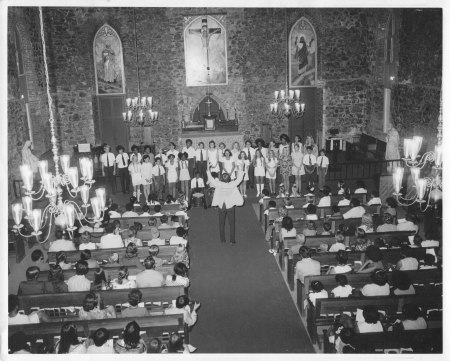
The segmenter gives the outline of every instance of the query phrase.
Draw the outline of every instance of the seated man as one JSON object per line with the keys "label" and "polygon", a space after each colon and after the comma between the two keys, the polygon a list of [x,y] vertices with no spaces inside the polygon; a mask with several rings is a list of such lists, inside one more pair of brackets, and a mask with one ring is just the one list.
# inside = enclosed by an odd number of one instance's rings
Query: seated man
{"label": "seated man", "polygon": [[39,281],[38,279],[40,272],[39,267],[35,266],[30,266],[26,271],[26,275],[27,281],[22,281],[19,286],[18,295],[41,294],[45,293],[45,281]]}
{"label": "seated man", "polygon": [[320,262],[319,262],[310,258],[312,253],[310,248],[306,246],[301,246],[299,252],[301,260],[297,262],[295,268],[295,279],[299,279],[301,283],[304,283],[305,276],[315,275],[319,276],[321,271]]}
{"label": "seated man", "polygon": [[112,218],[121,218],[121,214],[118,211],[118,205],[116,203],[112,203],[109,209],[109,217]]}
{"label": "seated man", "polygon": [[162,209],[161,205],[158,204],[154,206],[154,214],[152,214],[152,216],[157,217],[159,217],[163,215],[163,213],[161,213],[161,209]]}
{"label": "seated man", "polygon": [[16,295],[10,294],[8,298],[8,325],[12,325],[25,324],[45,322],[50,322],[50,319],[44,311],[40,311],[34,312],[28,315],[26,315],[19,313],[19,299]]}
{"label": "seated man", "polygon": [[361,218],[362,216],[365,212],[365,208],[360,205],[360,201],[356,198],[352,198],[350,202],[350,206],[352,207],[350,210],[343,214],[343,218],[345,219],[352,218]]}
{"label": "seated man", "polygon": [[142,292],[138,289],[133,289],[129,292],[128,297],[128,299],[129,307],[126,308],[122,310],[122,317],[144,317],[149,315],[148,311],[144,305],[141,306],[139,305],[142,301]]}
{"label": "seated man", "polygon": [[170,245],[174,245],[183,244],[185,247],[187,244],[187,240],[185,239],[186,233],[185,229],[182,227],[178,227],[176,230],[176,236],[172,236],[170,239],[169,243]]}
{"label": "seated man", "polygon": [[137,217],[139,216],[138,213],[134,212],[133,209],[133,204],[131,203],[127,203],[125,206],[126,211],[122,214],[122,217]]}
{"label": "seated man", "polygon": [[164,282],[164,278],[162,274],[154,269],[155,267],[155,262],[153,257],[149,256],[144,260],[144,264],[145,270],[136,275],[136,285],[138,288],[151,287],[159,287],[163,286]]}
{"label": "seated man", "polygon": [[52,242],[50,246],[48,251],[50,252],[69,251],[75,251],[76,249],[75,245],[73,244],[72,240],[68,239],[66,235],[64,235],[63,231],[59,229],[55,231],[55,236],[56,240]]}
{"label": "seated man", "polygon": [[192,208],[192,202],[194,198],[202,198],[202,202],[205,210],[207,208],[205,190],[205,186],[203,178],[201,178],[201,174],[197,171],[195,174],[195,176],[191,181],[190,193],[189,198],[189,205],[188,209]]}
{"label": "seated man", "polygon": [[89,291],[91,287],[91,283],[89,279],[87,279],[85,275],[89,272],[89,268],[87,262],[80,259],[76,264],[75,268],[76,274],[68,279],[68,292],[76,292]]}
{"label": "seated man", "polygon": [[86,354],[114,354],[115,352],[112,343],[108,342],[109,340],[109,331],[104,328],[100,328],[95,331],[92,340],[93,342],[87,347]]}
{"label": "seated man", "polygon": [[109,223],[105,228],[106,234],[101,237],[99,245],[98,245],[100,249],[113,248],[120,248],[125,247],[123,243],[122,238],[119,234],[115,234],[116,227],[113,223]]}
{"label": "seated man", "polygon": [[158,229],[171,228],[172,228],[172,226],[168,224],[168,220],[169,220],[168,216],[164,214],[164,215],[161,216],[160,219],[161,224],[159,225]]}
{"label": "seated man", "polygon": [[151,238],[148,242],[148,246],[156,245],[158,246],[165,245],[165,240],[160,238],[160,234],[159,230],[155,227],[152,227],[150,230],[150,234]]}

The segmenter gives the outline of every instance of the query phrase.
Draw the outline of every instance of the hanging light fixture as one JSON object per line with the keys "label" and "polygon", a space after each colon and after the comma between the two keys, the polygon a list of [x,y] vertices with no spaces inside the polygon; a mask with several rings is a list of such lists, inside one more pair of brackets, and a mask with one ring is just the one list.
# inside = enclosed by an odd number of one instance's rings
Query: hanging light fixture
{"label": "hanging light fixture", "polygon": [[127,98],[126,103],[127,111],[122,113],[123,121],[130,126],[153,126],[158,121],[159,113],[153,109],[153,97],[149,96],[141,96],[140,81],[140,73],[139,58],[137,46],[136,17],[134,7],[133,9],[134,31],[135,48],[136,60],[137,74],[138,96],[134,98]]}
{"label": "hanging light fixture", "polygon": [[[417,203],[421,211],[424,211],[434,203],[442,198],[442,163],[443,159],[442,144],[442,94],[441,94],[437,133],[437,143],[433,151],[426,152],[421,156],[419,155],[422,144],[423,138],[418,136],[408,139],[404,139],[404,155],[403,160],[405,165],[409,168],[413,185],[403,193],[402,187],[404,168],[400,167],[396,168],[393,174],[394,195],[402,206],[410,206]],[[420,173],[425,166],[431,166],[431,174],[421,178]]]}
{"label": "hanging light fixture", "polygon": [[301,91],[298,89],[294,90],[288,90],[287,94],[285,90],[275,91],[274,92],[275,101],[270,104],[271,113],[275,116],[281,121],[284,117],[288,118],[292,116],[296,118],[300,118],[304,115],[305,111],[305,103],[301,102]]}
{"label": "hanging light fixture", "polygon": [[[68,230],[70,235],[76,228],[74,224],[76,219],[90,223],[96,223],[102,219],[105,208],[105,191],[103,187],[96,190],[97,197],[91,199],[91,204],[100,194],[103,202],[98,202],[98,207],[93,209],[94,217],[89,219],[87,215],[89,192],[94,183],[93,176],[93,163],[91,159],[81,157],[79,161],[83,184],[79,186],[78,168],[70,166],[71,160],[69,155],[59,155],[58,142],[55,131],[55,121],[52,106],[53,102],[50,92],[48,69],[46,57],[46,46],[44,33],[42,7],[39,7],[40,30],[41,36],[49,113],[49,118],[53,159],[55,167],[55,174],[48,172],[48,161],[44,160],[40,161],[38,167],[41,180],[39,190],[33,190],[34,180],[34,175],[29,165],[20,165],[20,171],[26,194],[22,199],[22,204],[16,203],[11,206],[13,219],[15,224],[13,228],[22,236],[27,238],[35,236],[39,242],[43,243],[48,240],[53,223],[58,219],[62,219],[61,224]],[[73,200],[63,200],[63,192],[65,187],[71,198],[75,199],[79,193],[83,203],[82,208]],[[23,213],[33,231],[30,235],[23,234],[21,230],[23,226]],[[49,199],[43,208],[33,208],[33,201],[44,200],[44,196]],[[38,238],[48,226],[48,233],[42,242]],[[60,171],[59,162],[61,166],[62,174]]]}

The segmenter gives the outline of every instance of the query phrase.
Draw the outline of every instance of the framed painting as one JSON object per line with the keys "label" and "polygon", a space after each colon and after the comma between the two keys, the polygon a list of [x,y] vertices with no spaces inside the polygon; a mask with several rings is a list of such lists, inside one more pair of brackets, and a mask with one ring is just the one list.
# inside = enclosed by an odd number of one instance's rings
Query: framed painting
{"label": "framed painting", "polygon": [[311,23],[306,18],[302,17],[295,23],[290,32],[288,40],[289,58],[289,88],[308,86],[316,86],[317,78],[317,38],[316,33]]}
{"label": "framed painting", "polygon": [[228,81],[227,66],[227,53],[226,30],[223,24],[225,23],[225,15],[213,16],[186,17],[184,19],[185,26],[184,33],[185,67],[186,75],[186,86],[226,85]]}
{"label": "framed painting", "polygon": [[120,94],[124,93],[125,85],[123,59],[122,43],[116,31],[107,24],[103,24],[97,32],[94,39],[93,49],[95,72],[97,95]]}

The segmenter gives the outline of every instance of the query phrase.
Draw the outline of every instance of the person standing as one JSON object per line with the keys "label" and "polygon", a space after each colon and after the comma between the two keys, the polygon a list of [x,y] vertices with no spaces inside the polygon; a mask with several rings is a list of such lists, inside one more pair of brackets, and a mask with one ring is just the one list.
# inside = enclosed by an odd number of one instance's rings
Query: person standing
{"label": "person standing", "polygon": [[129,160],[129,156],[126,152],[125,154],[125,149],[122,145],[118,145],[116,149],[118,153],[115,161],[117,165],[117,171],[120,179],[122,191],[124,194],[129,193],[130,178],[128,170]]}
{"label": "person standing", "polygon": [[194,178],[194,169],[196,152],[195,148],[192,145],[192,141],[191,139],[187,139],[185,143],[187,144],[184,148],[183,146],[182,152],[188,154],[188,165],[190,178]]}
{"label": "person standing", "polygon": [[328,169],[329,164],[329,160],[327,156],[325,154],[325,149],[321,149],[319,153],[320,153],[319,157],[317,159],[317,166],[318,180],[318,184],[319,190],[323,190],[323,188],[325,185],[326,176]]}
{"label": "person standing", "polygon": [[[303,165],[303,161],[304,155],[302,151],[302,147],[300,142],[296,142],[295,144],[294,142],[293,150],[291,154],[292,162],[292,175],[294,175],[295,179],[295,183],[297,187],[297,192],[299,196],[301,193],[301,188],[302,184],[301,177],[305,173]],[[296,136],[296,140],[297,138],[299,136]]]}
{"label": "person standing", "polygon": [[255,150],[256,149],[252,148],[252,144],[250,140],[245,141],[245,146],[243,149],[246,155],[247,160],[249,161],[248,172],[248,176],[249,178],[248,183],[249,187],[253,189],[254,187],[254,170],[253,161],[255,157]]}
{"label": "person standing", "polygon": [[141,185],[143,184],[142,179],[142,166],[140,162],[138,162],[138,157],[133,153],[131,157],[131,163],[129,166],[129,172],[131,176],[133,189],[133,196],[137,198],[137,203],[140,203],[141,189]]}
{"label": "person standing", "polygon": [[195,166],[196,172],[199,172],[204,182],[206,182],[207,159],[207,150],[204,149],[204,143],[199,141],[195,156]]}
{"label": "person standing", "polygon": [[163,194],[165,183],[165,169],[163,165],[161,165],[161,159],[158,155],[155,159],[155,164],[152,169],[153,181],[155,192],[156,193],[159,200],[163,198],[162,192]]}
{"label": "person standing", "polygon": [[305,168],[306,184],[308,188],[310,188],[314,187],[314,179],[317,161],[317,160],[314,154],[312,154],[313,149],[312,146],[307,146],[306,149],[307,155],[306,153],[303,159],[304,170]]}
{"label": "person standing", "polygon": [[240,170],[235,181],[231,181],[231,176],[227,173],[222,173],[220,180],[213,178],[209,169],[208,169],[207,173],[209,184],[216,189],[215,190],[212,202],[212,206],[218,206],[220,239],[222,243],[226,243],[225,236],[225,221],[227,216],[230,228],[230,244],[236,244],[235,235],[235,206],[242,206],[244,202],[243,198],[237,187],[241,182],[245,173]]}
{"label": "person standing", "polygon": [[115,180],[116,170],[116,158],[112,152],[110,152],[111,147],[107,144],[104,144],[104,150],[105,152],[101,155],[100,160],[102,164],[102,176],[105,177],[105,181],[111,185],[112,194],[115,194],[116,190],[116,184]]}

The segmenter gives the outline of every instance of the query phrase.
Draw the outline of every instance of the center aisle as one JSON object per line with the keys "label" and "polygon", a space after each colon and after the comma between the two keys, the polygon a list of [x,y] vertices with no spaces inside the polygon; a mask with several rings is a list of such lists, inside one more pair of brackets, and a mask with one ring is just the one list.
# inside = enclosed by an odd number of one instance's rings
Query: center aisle
{"label": "center aisle", "polygon": [[199,353],[314,353],[312,345],[273,256],[267,249],[264,239],[264,235],[251,204],[247,203],[244,207],[236,207],[236,245],[219,243],[218,218],[216,209],[193,208],[190,212],[189,231],[190,252],[192,268],[190,272],[191,285],[189,292],[191,298],[202,303],[198,316],[198,321],[191,333],[191,344],[197,347]]}

